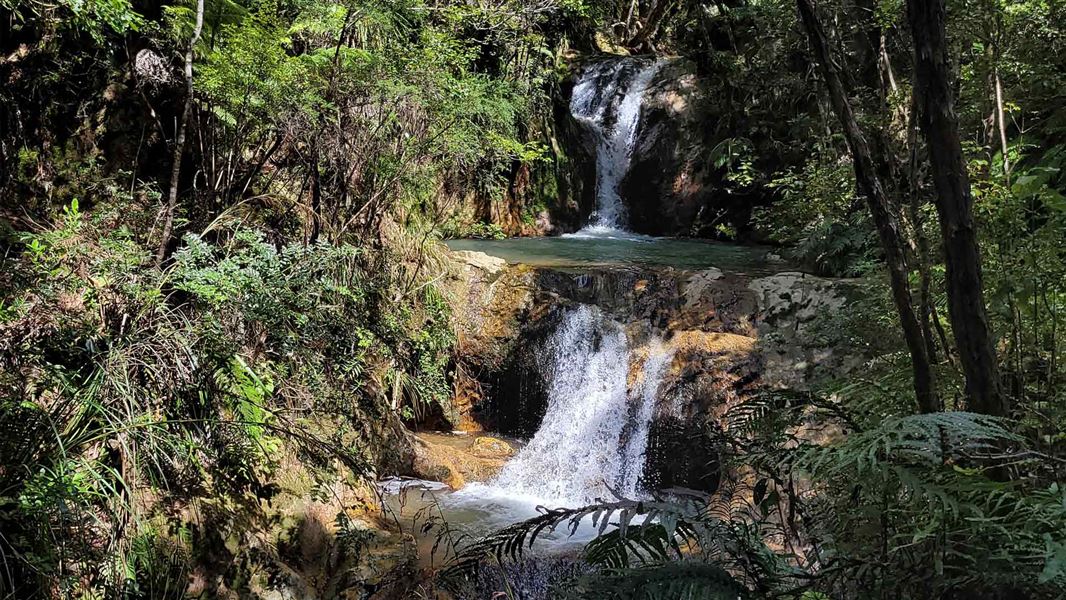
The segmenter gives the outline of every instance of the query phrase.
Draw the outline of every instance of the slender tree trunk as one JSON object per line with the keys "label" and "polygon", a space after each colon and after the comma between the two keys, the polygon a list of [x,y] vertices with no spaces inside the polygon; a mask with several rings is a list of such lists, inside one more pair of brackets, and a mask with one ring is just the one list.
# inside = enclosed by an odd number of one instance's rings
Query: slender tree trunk
{"label": "slender tree trunk", "polygon": [[1003,169],[1005,178],[1009,178],[1010,172],[1010,163],[1008,153],[1008,145],[1006,129],[1003,90],[998,65],[993,70],[994,90],[999,138],[1003,162]]}
{"label": "slender tree trunk", "polygon": [[887,50],[886,43],[887,39],[885,33],[881,32],[879,43],[879,62],[881,66],[882,76],[884,80],[883,86],[890,92],[895,94],[898,90],[898,86]]}
{"label": "slender tree trunk", "polygon": [[317,242],[322,229],[323,218],[322,211],[322,200],[321,177],[318,152],[316,147],[311,154],[312,158],[311,171],[311,193],[312,197],[311,208],[311,216],[312,226],[309,241],[312,245]]}
{"label": "slender tree trunk", "polygon": [[[923,222],[921,216],[921,199],[918,169],[917,100],[912,92],[911,106],[909,111],[907,129],[907,145],[909,154],[908,167],[908,190],[910,218],[913,227],[920,281],[920,306],[919,310],[921,329],[926,342],[927,353],[931,362],[937,362],[936,341],[932,328],[933,310],[929,244],[923,230]],[[945,354],[950,356],[949,349],[945,348]]]}
{"label": "slender tree trunk", "polygon": [[949,315],[964,376],[971,411],[992,415],[1006,415],[1007,407],[1000,389],[997,361],[984,303],[980,254],[972,212],[972,199],[966,164],[963,158],[953,94],[949,81],[948,50],[946,36],[946,13],[944,0],[908,0],[908,15],[915,47],[915,85],[920,103],[920,122],[928,144],[944,247]]}
{"label": "slender tree trunk", "polygon": [[636,10],[637,0],[631,0],[630,6],[629,6],[625,20],[625,35],[630,35],[631,29],[633,24],[633,20]]}
{"label": "slender tree trunk", "polygon": [[161,266],[166,255],[173,233],[173,222],[177,205],[177,199],[182,160],[185,151],[188,123],[192,110],[194,95],[193,64],[195,47],[198,42],[202,32],[204,16],[204,0],[198,0],[194,29],[186,52],[184,68],[186,87],[186,97],[177,132],[172,163],[171,177],[162,235],[156,257],[156,267]]}
{"label": "slender tree trunk", "polygon": [[857,122],[840,77],[839,68],[831,54],[828,40],[816,15],[812,0],[796,0],[808,38],[827,84],[831,103],[843,130],[852,155],[854,169],[859,190],[865,197],[880,239],[889,273],[893,297],[913,366],[914,387],[919,409],[923,412],[935,412],[941,408],[935,390],[934,379],[919,321],[913,307],[906,263],[904,238],[893,205],[889,200],[878,177],[867,141]]}

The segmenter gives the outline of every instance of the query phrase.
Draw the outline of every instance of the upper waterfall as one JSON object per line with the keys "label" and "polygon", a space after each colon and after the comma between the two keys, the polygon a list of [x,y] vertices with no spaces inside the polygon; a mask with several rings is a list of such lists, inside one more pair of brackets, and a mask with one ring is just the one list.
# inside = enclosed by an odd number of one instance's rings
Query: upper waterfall
{"label": "upper waterfall", "polygon": [[596,210],[589,225],[583,231],[595,233],[612,230],[627,229],[626,210],[619,193],[619,185],[629,169],[635,137],[639,127],[644,95],[651,81],[662,65],[662,61],[630,58],[620,58],[598,62],[587,67],[574,87],[570,105],[571,115],[588,130],[596,139]]}

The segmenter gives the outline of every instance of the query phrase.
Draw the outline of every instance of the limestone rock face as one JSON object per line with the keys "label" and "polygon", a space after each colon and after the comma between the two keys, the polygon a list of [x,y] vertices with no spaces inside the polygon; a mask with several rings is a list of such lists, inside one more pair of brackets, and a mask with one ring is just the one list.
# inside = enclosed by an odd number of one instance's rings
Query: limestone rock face
{"label": "limestone rock face", "polygon": [[458,265],[454,276],[444,283],[451,296],[452,320],[457,336],[454,407],[460,416],[455,428],[465,431],[478,431],[484,429],[488,419],[483,410],[486,398],[500,392],[500,378],[506,382],[517,377],[508,374],[522,371],[525,357],[521,352],[520,342],[529,335],[527,329],[551,310],[549,305],[535,302],[535,271],[527,267],[509,266],[499,259],[475,252],[453,252]]}
{"label": "limestone rock face", "polygon": [[747,278],[731,273],[727,274],[716,268],[712,268],[702,271],[696,272],[682,279],[680,290],[680,307],[671,326],[676,329],[693,329],[731,333],[751,337],[756,335],[755,319],[756,313],[756,299],[754,294],[746,288]]}
{"label": "limestone rock face", "polygon": [[697,235],[701,233],[699,221],[713,204],[710,161],[711,149],[705,139],[713,125],[709,120],[708,91],[696,75],[694,63],[683,60],[670,60],[658,72],[645,96],[640,125],[637,131],[629,172],[620,185],[621,195],[627,205],[631,223],[639,232],[655,235]]}
{"label": "limestone rock face", "polygon": [[547,404],[547,390],[539,350],[569,306],[591,303],[623,325],[633,349],[654,337],[668,342],[675,352],[668,378],[674,389],[694,402],[689,414],[724,411],[745,394],[760,387],[802,389],[823,378],[842,374],[862,363],[860,353],[825,335],[826,322],[846,305],[850,283],[793,272],[756,276],[712,268],[696,271],[661,268],[624,269],[592,268],[581,271],[502,264],[482,254],[453,252],[463,265],[455,284],[463,299],[456,304],[456,328],[459,334],[456,404],[462,418],[460,428],[469,431],[488,429],[522,437],[533,434]]}
{"label": "limestone rock face", "polygon": [[[483,258],[463,256],[461,284],[466,299],[456,314],[461,343],[456,361],[467,380],[456,388],[468,398],[463,403],[465,429],[490,430],[525,438],[536,432],[547,407],[551,368],[542,351],[563,316],[576,305],[591,305],[623,326],[631,357],[626,383],[631,391],[642,387],[651,353],[670,353],[658,387],[659,403],[649,425],[647,478],[661,487],[679,486],[712,491],[717,486],[719,449],[714,447],[711,429],[728,427],[729,412],[744,400],[767,389],[805,390],[828,378],[844,375],[868,358],[832,328],[855,289],[851,281],[825,279],[801,273],[764,271],[747,273],[711,268],[696,271],[661,267],[591,267],[580,270],[514,265],[496,266]],[[487,479],[506,459],[507,447],[487,438],[465,437],[467,446],[456,449],[453,442],[432,441],[424,447],[416,475],[458,486],[470,479]],[[692,445],[695,439],[708,441],[704,448]]]}
{"label": "limestone rock face", "polygon": [[827,334],[825,317],[839,313],[847,301],[848,283],[795,272],[785,272],[752,281],[748,288],[756,295],[758,306],[758,331],[762,347],[763,361],[762,379],[765,385],[803,390],[810,381],[832,374],[842,374],[862,362],[857,353],[835,346],[834,341]]}

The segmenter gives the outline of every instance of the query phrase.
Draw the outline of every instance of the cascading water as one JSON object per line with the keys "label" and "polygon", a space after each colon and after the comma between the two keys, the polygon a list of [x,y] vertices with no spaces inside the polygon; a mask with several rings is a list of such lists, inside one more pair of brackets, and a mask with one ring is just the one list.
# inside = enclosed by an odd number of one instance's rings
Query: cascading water
{"label": "cascading water", "polygon": [[624,472],[623,483],[620,487],[620,492],[623,497],[632,498],[638,497],[644,491],[639,488],[640,478],[643,474],[651,422],[659,407],[659,388],[666,370],[673,358],[673,350],[656,338],[648,346],[648,350],[643,367],[636,414],[632,422],[634,427],[623,450],[622,468]]}
{"label": "cascading water", "polygon": [[582,232],[594,234],[626,229],[627,224],[625,210],[618,188],[630,165],[634,140],[639,126],[644,95],[651,81],[662,65],[661,61],[634,59],[615,59],[597,63],[588,67],[574,86],[570,106],[571,114],[590,131],[596,140],[596,189],[597,207],[590,224]]}
{"label": "cascading water", "polygon": [[[632,499],[645,498],[644,479],[652,421],[668,409],[659,392],[674,354],[670,345],[655,337],[638,343],[627,334],[626,327],[608,314],[611,296],[622,295],[637,282],[622,278],[622,290],[596,289],[587,300],[605,305],[606,309],[582,302],[567,310],[537,356],[547,395],[547,405],[539,427],[530,441],[488,482],[470,482],[457,491],[442,493],[439,498],[452,522],[469,523],[475,531],[491,530],[536,516],[539,505],[576,507],[618,495]],[[630,166],[647,88],[664,62],[645,59],[621,58],[602,61],[588,67],[574,87],[570,109],[596,142],[597,206],[589,225],[573,237],[650,242],[650,238],[626,232],[626,212],[618,189]],[[575,531],[540,535],[562,546],[594,537],[598,529],[587,522]],[[579,274],[574,284],[583,289],[599,285],[596,277],[584,282]],[[421,489],[442,490],[422,481]]]}
{"label": "cascading water", "polygon": [[511,494],[538,498],[545,502],[575,506],[600,498],[612,498],[611,490],[629,498],[641,496],[640,479],[643,472],[649,425],[655,411],[658,387],[672,354],[658,341],[649,344],[643,360],[643,379],[630,390],[628,378],[631,363],[636,362],[622,326],[604,315],[595,307],[582,305],[567,314],[547,345],[545,359],[549,381],[549,397],[547,411],[536,434],[490,485]]}

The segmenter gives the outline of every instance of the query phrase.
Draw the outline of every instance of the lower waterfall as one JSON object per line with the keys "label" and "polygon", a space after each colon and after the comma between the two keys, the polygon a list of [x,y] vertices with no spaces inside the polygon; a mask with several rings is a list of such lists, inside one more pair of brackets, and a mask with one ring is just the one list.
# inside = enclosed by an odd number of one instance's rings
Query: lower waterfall
{"label": "lower waterfall", "polygon": [[[612,491],[629,498],[640,497],[650,422],[655,413],[660,383],[672,356],[666,345],[656,339],[637,349],[631,349],[622,325],[606,316],[595,306],[581,305],[566,314],[544,349],[543,361],[549,384],[548,405],[540,427],[528,444],[502,470],[490,485],[503,492],[539,498],[546,502],[575,506],[601,498],[613,498]],[[639,374],[630,385],[631,371]]]}

